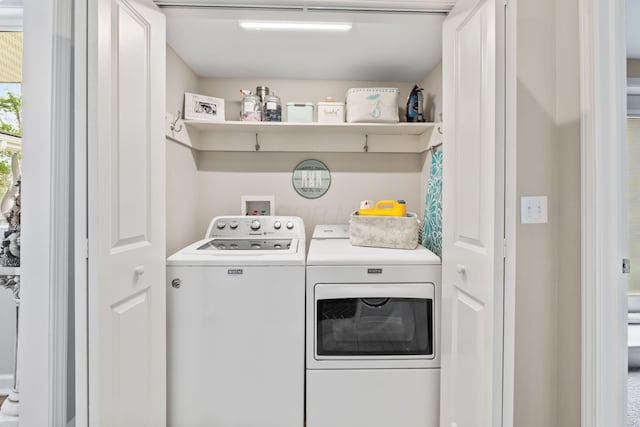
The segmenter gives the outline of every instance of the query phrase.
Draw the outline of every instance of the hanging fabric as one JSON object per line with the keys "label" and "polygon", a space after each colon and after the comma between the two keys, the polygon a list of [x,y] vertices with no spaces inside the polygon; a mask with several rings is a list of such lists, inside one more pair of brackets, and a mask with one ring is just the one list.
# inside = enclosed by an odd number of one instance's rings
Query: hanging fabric
{"label": "hanging fabric", "polygon": [[432,158],[429,181],[428,180],[427,189],[422,228],[422,244],[436,255],[441,256],[442,244],[442,161],[443,155],[442,151],[436,151],[432,153]]}

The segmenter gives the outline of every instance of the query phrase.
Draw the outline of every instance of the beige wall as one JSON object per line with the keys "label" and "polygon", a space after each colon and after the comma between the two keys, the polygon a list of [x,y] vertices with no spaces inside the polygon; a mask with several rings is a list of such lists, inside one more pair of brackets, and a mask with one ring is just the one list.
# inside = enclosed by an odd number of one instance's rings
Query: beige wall
{"label": "beige wall", "polygon": [[[169,140],[167,156],[167,249],[170,254],[201,236],[214,215],[240,215],[240,199],[242,195],[274,195],[277,215],[298,215],[304,220],[307,234],[311,235],[314,225],[325,223],[347,223],[350,213],[357,209],[361,200],[404,199],[410,211],[422,214],[423,205],[421,172],[425,161],[424,155],[413,154],[340,153],[208,152],[195,152]],[[167,111],[173,112],[180,108],[185,90],[225,99],[225,115],[228,120],[238,120],[240,107],[240,88],[254,90],[257,85],[266,85],[281,98],[283,105],[287,102],[318,102],[329,95],[342,102],[349,87],[400,87],[399,103],[402,105],[413,85],[409,82],[315,81],[255,79],[246,80],[198,78],[189,71],[177,55],[168,46],[167,61],[167,96]],[[331,189],[324,197],[314,200],[305,199],[295,192],[291,184],[292,169],[301,161],[309,158],[321,160],[329,167],[332,177]],[[296,137],[282,133],[283,139]],[[326,135],[332,139],[340,136]]]}
{"label": "beige wall", "polygon": [[525,195],[548,195],[549,224],[517,225],[515,389],[515,425],[519,427],[557,426],[558,397],[557,334],[558,311],[557,298],[557,284],[553,264],[553,233],[557,217],[554,213],[559,199],[554,191],[553,170],[553,152],[556,135],[555,112],[555,17],[553,0],[518,2],[518,46],[517,61],[518,75],[517,98],[518,105],[517,118],[517,189],[518,197]]}
{"label": "beige wall", "polygon": [[423,91],[425,103],[425,120],[428,121],[442,122],[442,92],[443,90],[442,63],[439,63],[427,76],[422,82],[421,87],[425,90]]}
{"label": "beige wall", "polygon": [[[316,224],[348,222],[350,213],[357,209],[361,200],[404,199],[409,210],[421,214],[423,209],[420,191],[421,155],[411,154],[335,153],[235,153],[206,152],[200,153],[198,162],[200,197],[197,222],[201,228],[216,214],[240,214],[240,195],[274,195],[277,215],[297,215],[304,219],[307,235],[311,235]],[[264,85],[280,97],[284,107],[289,102],[318,102],[330,96],[339,101],[343,101],[347,90],[352,87],[398,87],[400,91],[399,104],[403,105],[413,85],[409,82],[317,81],[312,80],[230,79],[203,79],[199,81],[199,93],[225,98],[225,113],[228,120],[238,120],[240,108],[240,88],[254,90],[257,85]],[[291,186],[291,175],[293,169],[301,160],[313,158],[323,161],[331,171],[332,182],[329,192],[319,199],[311,200],[299,196]],[[295,138],[290,135],[282,134],[282,139]],[[326,135],[332,138],[340,136]],[[283,121],[286,115],[283,111]]]}
{"label": "beige wall", "polygon": [[[442,83],[442,63],[440,63],[431,70],[421,84],[424,96],[425,108],[424,112],[426,121],[431,121],[442,122],[442,94],[443,90]],[[426,197],[427,187],[430,174],[432,156],[430,150],[422,155],[423,159],[423,165],[422,169],[420,193],[422,197]],[[437,144],[441,139],[441,135],[436,140],[432,139],[432,144]],[[438,127],[435,131],[438,132]],[[419,214],[422,218],[422,213]]]}
{"label": "beige wall", "polygon": [[640,78],[640,59],[628,59],[627,62],[627,77],[634,78]]}
{"label": "beige wall", "polygon": [[580,171],[578,0],[518,1],[518,94],[517,124],[518,128],[517,195],[547,195],[549,199],[549,224],[518,225],[517,229],[515,425],[519,427],[538,426],[579,427],[580,422]]}
{"label": "beige wall", "polygon": [[[198,177],[195,160],[195,153],[183,146],[167,139],[166,166],[166,185],[167,189],[166,206],[166,219],[167,223],[166,238],[166,245],[167,255],[171,254],[190,243],[202,237],[205,231],[196,221],[196,213],[193,208],[198,205]],[[167,63],[166,76],[167,81],[166,90],[166,108],[168,112],[174,115],[183,107],[184,92],[192,92],[197,90],[197,78],[171,48],[167,45],[166,59]]]}
{"label": "beige wall", "polygon": [[556,3],[557,16],[556,21],[556,121],[558,130],[556,142],[554,176],[558,200],[557,207],[554,211],[558,219],[554,229],[554,262],[558,291],[558,426],[567,427],[580,427],[581,393],[581,294],[581,196],[580,143],[580,68],[579,11],[579,0],[563,0]]}
{"label": "beige wall", "polygon": [[[629,255],[632,265],[640,265],[640,166],[640,128],[640,118],[627,118],[627,164],[628,182],[627,197],[628,203],[627,212],[627,216],[629,235]],[[640,270],[632,268],[628,278],[629,294],[640,295]]]}
{"label": "beige wall", "polygon": [[[409,210],[421,212],[420,187],[420,156],[411,154],[341,153],[237,153],[202,152],[198,161],[200,197],[197,222],[203,230],[214,215],[240,214],[240,195],[274,195],[277,215],[299,215],[305,222],[307,236],[311,235],[314,226],[319,224],[348,222],[349,214],[358,208],[360,200],[405,199]],[[329,191],[323,197],[313,200],[303,198],[294,191],[291,184],[291,172],[297,163],[309,157],[323,161],[331,171],[332,182]]]}

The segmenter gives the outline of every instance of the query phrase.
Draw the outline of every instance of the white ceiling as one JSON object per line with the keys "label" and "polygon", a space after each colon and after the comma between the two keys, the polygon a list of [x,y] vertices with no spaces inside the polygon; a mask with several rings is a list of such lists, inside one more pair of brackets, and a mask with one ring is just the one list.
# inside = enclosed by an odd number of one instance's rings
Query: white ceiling
{"label": "white ceiling", "polygon": [[640,59],[640,0],[627,0],[627,57],[629,58]]}
{"label": "white ceiling", "polygon": [[[256,78],[404,81],[419,82],[441,61],[443,14],[395,14],[387,13],[249,10],[234,10],[191,8],[163,9],[167,17],[167,42],[196,74],[202,77],[223,78]],[[353,22],[353,28],[349,33],[261,32],[242,30],[238,24],[238,19]]]}

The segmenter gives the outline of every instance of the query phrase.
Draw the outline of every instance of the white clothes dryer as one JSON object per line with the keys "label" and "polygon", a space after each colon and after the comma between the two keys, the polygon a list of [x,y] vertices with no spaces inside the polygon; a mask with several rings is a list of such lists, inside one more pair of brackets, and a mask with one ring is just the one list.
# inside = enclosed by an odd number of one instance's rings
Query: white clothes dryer
{"label": "white clothes dryer", "polygon": [[391,426],[414,427],[435,427],[439,425],[439,395],[440,373],[439,336],[441,265],[440,258],[421,246],[414,250],[391,249],[351,246],[346,225],[318,225],[314,232],[307,258],[306,315],[306,413],[308,427],[386,427]]}
{"label": "white clothes dryer", "polygon": [[296,217],[238,217],[214,217],[204,239],[185,248],[167,259],[167,335],[168,347],[167,358],[168,426],[303,427],[304,418],[304,328],[305,238],[303,221]]}

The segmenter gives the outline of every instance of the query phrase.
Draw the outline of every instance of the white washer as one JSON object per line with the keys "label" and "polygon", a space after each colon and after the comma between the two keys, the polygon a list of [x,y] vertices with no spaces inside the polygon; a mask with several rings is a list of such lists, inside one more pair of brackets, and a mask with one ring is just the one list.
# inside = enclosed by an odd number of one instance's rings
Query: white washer
{"label": "white washer", "polygon": [[306,329],[306,414],[308,427],[386,427],[391,426],[414,427],[435,427],[439,425],[439,394],[440,372],[439,337],[441,263],[439,257],[421,246],[414,250],[389,249],[351,246],[348,236],[348,225],[319,225],[315,229],[307,258]]}
{"label": "white washer", "polygon": [[304,324],[305,238],[303,221],[296,217],[236,217],[214,217],[204,239],[185,248],[168,258],[167,264],[168,422],[169,426],[272,427],[302,427],[304,414]]}

